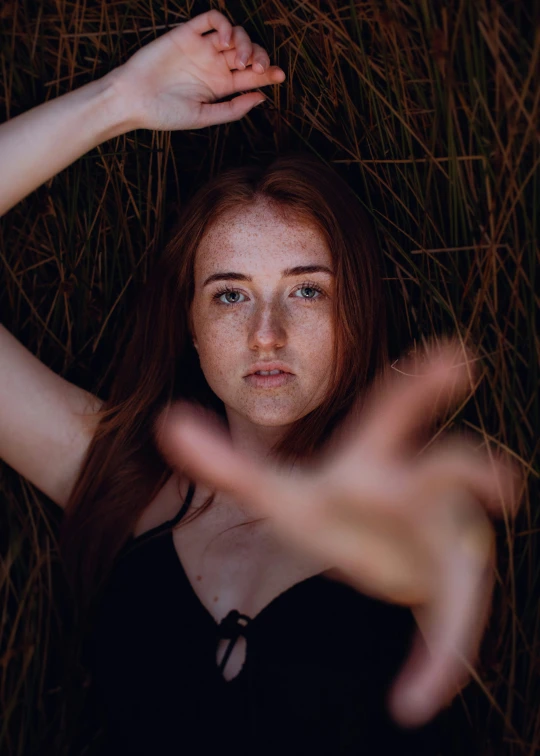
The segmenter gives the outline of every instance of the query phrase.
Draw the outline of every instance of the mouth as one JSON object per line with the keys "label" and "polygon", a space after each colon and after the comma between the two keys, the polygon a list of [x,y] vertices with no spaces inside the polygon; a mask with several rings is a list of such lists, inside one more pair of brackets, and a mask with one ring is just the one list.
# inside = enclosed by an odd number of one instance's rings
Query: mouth
{"label": "mouth", "polygon": [[243,377],[250,387],[263,389],[276,388],[286,385],[295,380],[296,376],[283,367],[273,367],[270,369],[261,369],[255,370]]}
{"label": "mouth", "polygon": [[253,373],[250,374],[252,375],[270,375],[287,374],[291,374],[286,371],[285,371],[277,369],[268,371],[260,370],[256,371]]}

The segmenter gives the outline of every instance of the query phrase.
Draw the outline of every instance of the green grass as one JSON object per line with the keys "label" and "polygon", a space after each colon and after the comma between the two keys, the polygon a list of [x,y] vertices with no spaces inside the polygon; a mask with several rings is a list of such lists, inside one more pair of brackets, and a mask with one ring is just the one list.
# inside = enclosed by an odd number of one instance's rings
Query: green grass
{"label": "green grass", "polygon": [[[215,6],[244,28],[288,74],[285,84],[267,89],[271,101],[237,123],[174,135],[135,132],[101,145],[22,202],[0,222],[1,321],[48,366],[85,388],[106,394],[119,329],[130,306],[135,281],[144,280],[154,251],[160,247],[175,211],[202,181],[237,162],[257,161],[288,149],[310,150],[335,167],[352,185],[373,219],[387,263],[387,289],[394,306],[393,352],[423,344],[432,334],[453,331],[476,344],[484,373],[478,391],[457,416],[485,442],[510,451],[527,476],[522,509],[516,522],[498,521],[498,575],[493,616],[484,644],[478,678],[464,693],[467,710],[489,754],[532,754],[540,745],[538,491],[539,365],[537,270],[539,255],[537,220],[540,194],[540,10],[539,3],[495,0],[310,2],[249,1],[205,4],[140,0],[121,2],[5,0],[0,9],[0,108],[6,118],[103,74],[169,25]],[[58,514],[51,503],[5,465],[0,470],[2,505],[0,512],[0,753],[67,753],[73,711],[77,709],[77,690],[68,692],[57,669],[70,614],[63,604],[56,545]],[[84,671],[76,667],[75,681],[84,683]],[[457,734],[452,753],[461,753]]]}

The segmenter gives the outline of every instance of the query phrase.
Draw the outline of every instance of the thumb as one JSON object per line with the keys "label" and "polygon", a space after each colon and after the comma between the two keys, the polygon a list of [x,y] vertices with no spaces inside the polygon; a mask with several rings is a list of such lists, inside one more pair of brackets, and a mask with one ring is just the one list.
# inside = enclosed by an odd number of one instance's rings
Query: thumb
{"label": "thumb", "polygon": [[202,104],[199,112],[198,127],[203,128],[208,126],[226,123],[239,120],[243,117],[254,107],[267,99],[259,92],[250,92],[221,103]]}
{"label": "thumb", "polygon": [[240,452],[234,450],[225,429],[216,416],[207,411],[182,401],[169,406],[162,412],[155,425],[155,435],[158,448],[171,466],[186,472],[190,477],[218,490],[234,495],[247,503],[252,503],[260,509],[267,510],[262,501],[267,498],[271,477],[270,473]]}

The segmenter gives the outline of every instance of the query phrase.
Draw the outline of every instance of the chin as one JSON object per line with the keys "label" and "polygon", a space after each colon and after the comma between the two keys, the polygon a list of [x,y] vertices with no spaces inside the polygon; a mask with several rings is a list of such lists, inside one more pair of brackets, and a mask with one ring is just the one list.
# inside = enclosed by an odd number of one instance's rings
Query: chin
{"label": "chin", "polygon": [[227,412],[231,411],[240,418],[256,426],[276,429],[281,427],[286,428],[307,415],[315,409],[323,399],[323,392],[320,387],[316,386],[310,396],[309,387],[305,388],[300,396],[291,392],[275,392],[272,396],[269,392],[265,397],[262,393],[257,396],[254,392],[238,391],[233,392],[222,390],[223,386],[210,387],[223,403]]}
{"label": "chin", "polygon": [[284,428],[289,426],[302,416],[278,415],[269,415],[261,414],[259,415],[247,415],[245,418],[255,425],[265,427],[277,428],[282,427]]}
{"label": "chin", "polygon": [[289,426],[308,414],[314,408],[311,406],[302,408],[296,407],[282,407],[274,405],[275,406],[248,406],[239,407],[235,410],[247,420],[257,426],[278,428]]}

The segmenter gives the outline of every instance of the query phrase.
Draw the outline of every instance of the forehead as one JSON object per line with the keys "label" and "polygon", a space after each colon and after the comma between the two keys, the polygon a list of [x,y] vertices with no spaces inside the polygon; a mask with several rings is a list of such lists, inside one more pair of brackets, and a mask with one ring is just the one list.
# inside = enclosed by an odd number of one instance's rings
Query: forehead
{"label": "forehead", "polygon": [[217,271],[235,271],[255,276],[260,273],[308,264],[321,264],[331,267],[332,263],[331,254],[325,239],[319,229],[315,225],[293,217],[288,218],[275,211],[267,204],[258,203],[233,214],[229,213],[223,216],[209,227],[198,247],[195,262],[195,275],[197,279]]}

